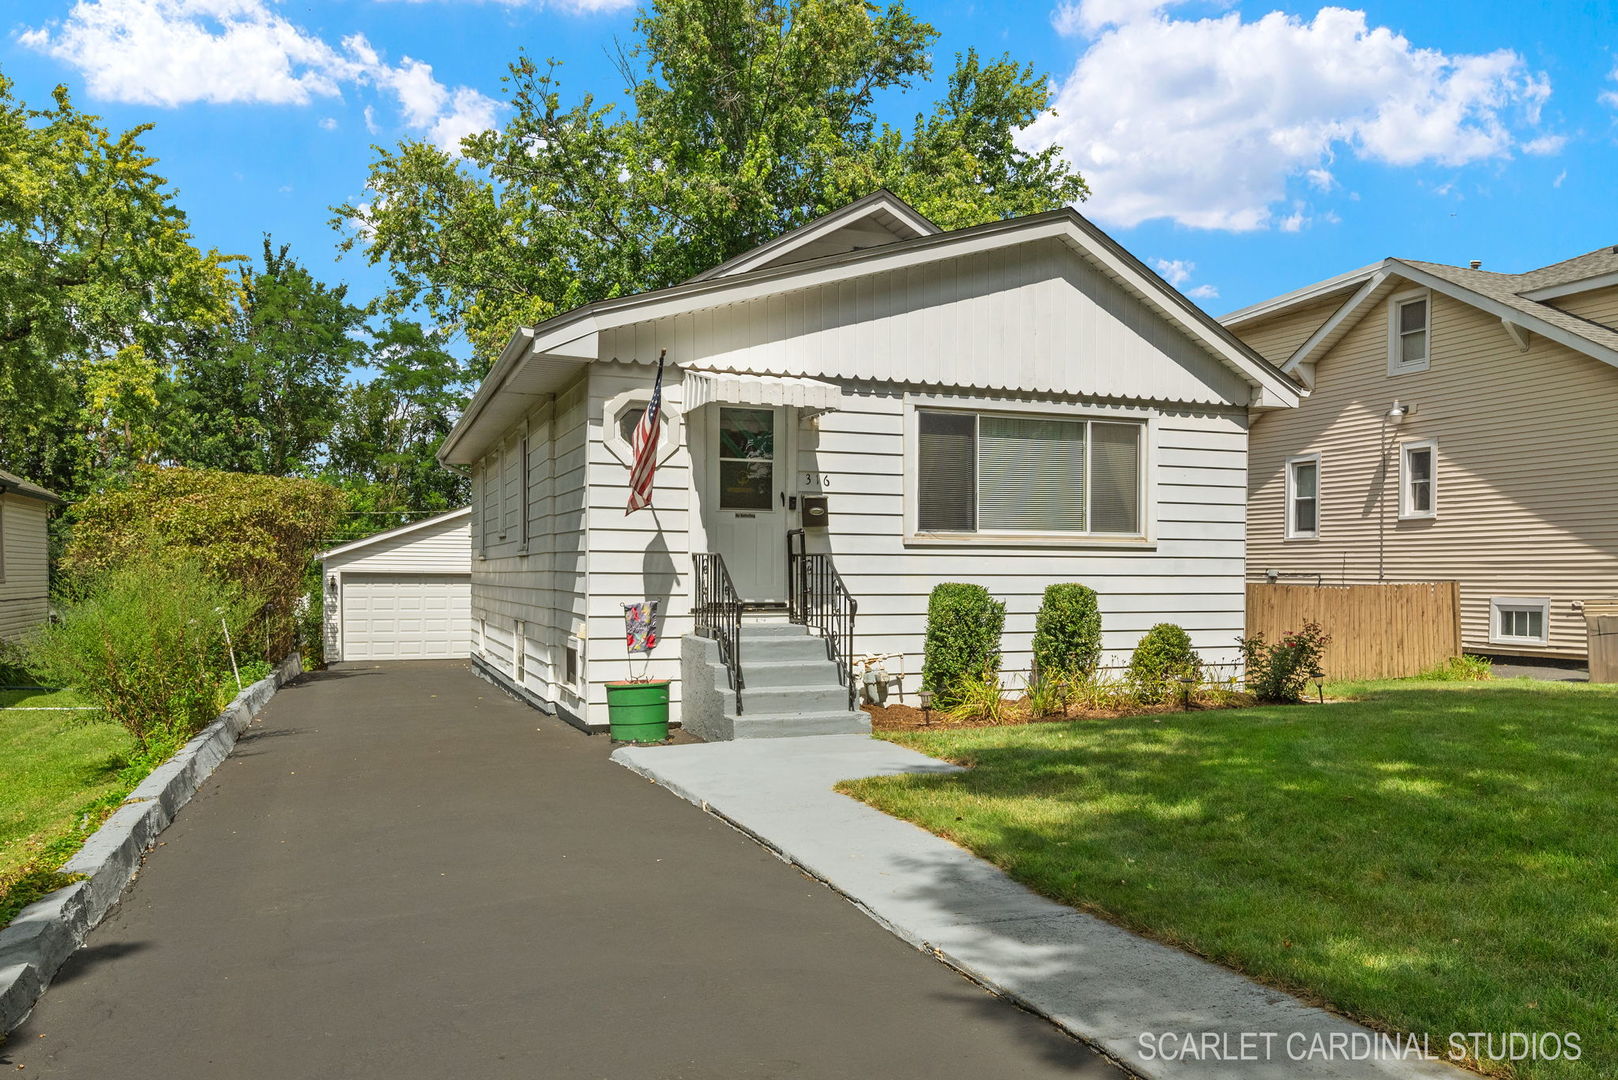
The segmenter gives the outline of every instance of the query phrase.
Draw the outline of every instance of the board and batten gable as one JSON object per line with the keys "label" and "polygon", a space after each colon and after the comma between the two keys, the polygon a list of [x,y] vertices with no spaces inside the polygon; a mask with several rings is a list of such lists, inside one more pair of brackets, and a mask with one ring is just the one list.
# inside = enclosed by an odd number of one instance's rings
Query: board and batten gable
{"label": "board and batten gable", "polygon": [[[1448,295],[1430,295],[1430,362],[1426,371],[1389,375],[1389,305],[1378,304],[1317,361],[1314,390],[1301,408],[1265,414],[1253,424],[1250,463],[1248,580],[1262,581],[1266,572],[1319,574],[1327,585],[1376,583],[1380,549],[1386,581],[1458,580],[1460,585],[1463,645],[1468,651],[1580,657],[1586,652],[1585,627],[1576,603],[1618,594],[1618,515],[1611,510],[1618,473],[1618,442],[1612,436],[1618,409],[1618,369],[1533,333],[1523,353],[1496,317]],[[1437,516],[1423,519],[1398,517],[1400,443],[1436,439]],[[1319,538],[1288,540],[1284,534],[1287,457],[1319,453]],[[1491,598],[1548,598],[1549,644],[1518,648],[1490,641]],[[1416,411],[1385,436],[1391,444],[1384,459],[1384,416],[1396,398]],[[1243,325],[1237,332],[1258,339],[1265,327]]]}
{"label": "board and batten gable", "polygon": [[49,610],[48,503],[9,492],[0,492],[0,640],[13,640],[21,637],[47,618]]}
{"label": "board and batten gable", "polygon": [[1056,238],[961,256],[624,326],[602,334],[601,357],[649,362],[663,349],[679,364],[723,371],[797,375],[840,381],[885,381],[1093,396],[1103,398],[1246,405],[1254,392],[1248,383],[1152,308]]}

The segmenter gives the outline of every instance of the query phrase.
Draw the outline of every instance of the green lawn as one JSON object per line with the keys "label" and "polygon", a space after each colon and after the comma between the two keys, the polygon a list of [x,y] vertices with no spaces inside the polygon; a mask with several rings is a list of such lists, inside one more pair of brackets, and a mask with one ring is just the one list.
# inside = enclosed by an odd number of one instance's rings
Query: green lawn
{"label": "green lawn", "polygon": [[1318,1000],[1380,1028],[1432,1034],[1434,1048],[1445,1049],[1450,1032],[1579,1032],[1583,1060],[1518,1063],[1516,1076],[1565,1078],[1618,1076],[1618,689],[1501,680],[1489,683],[1383,683],[1331,688],[1351,702],[890,735],[891,740],[974,768],[948,777],[895,776],[849,782],[842,790],[962,844],[1043,894]]}
{"label": "green lawn", "polygon": [[[28,866],[65,845],[75,848],[82,837],[82,811],[91,802],[123,793],[118,775],[131,744],[128,735],[117,725],[92,720],[93,712],[44,710],[40,707],[81,704],[71,692],[0,691],[0,880],[0,909],[16,905],[24,890],[6,904],[8,889]],[[42,878],[27,892],[31,895],[52,882]],[[1,927],[13,912],[0,910]]]}

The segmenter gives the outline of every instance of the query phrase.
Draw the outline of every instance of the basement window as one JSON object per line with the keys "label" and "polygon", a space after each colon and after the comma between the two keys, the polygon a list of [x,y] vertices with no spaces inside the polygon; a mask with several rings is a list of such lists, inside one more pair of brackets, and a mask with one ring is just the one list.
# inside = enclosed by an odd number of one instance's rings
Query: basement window
{"label": "basement window", "polygon": [[1491,643],[1510,645],[1548,645],[1548,630],[1549,598],[1493,598],[1491,602]]}

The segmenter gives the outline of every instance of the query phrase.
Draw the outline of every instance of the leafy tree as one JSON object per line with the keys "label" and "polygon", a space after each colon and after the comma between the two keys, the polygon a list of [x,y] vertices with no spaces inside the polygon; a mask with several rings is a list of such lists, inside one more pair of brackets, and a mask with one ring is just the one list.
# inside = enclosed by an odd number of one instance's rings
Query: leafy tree
{"label": "leafy tree", "polygon": [[908,91],[932,72],[928,49],[938,34],[896,1],[884,9],[862,0],[657,0],[636,22],[639,40],[619,53],[629,108],[600,104],[590,95],[564,106],[556,65],[519,58],[506,81],[515,113],[503,128],[464,139],[460,159],[419,140],[381,151],[369,174],[370,200],[334,207],[345,250],[358,250],[392,276],[379,308],[396,314],[420,305],[438,325],[467,333],[483,365],[496,356],[513,329],[585,302],[675,283],[885,184],[946,229],[1047,209],[1082,199],[1088,188],[1053,149],[1032,154],[1017,147],[1013,135],[1049,107],[1048,84],[1032,68],[1005,57],[987,62],[972,51],[958,57],[942,99],[903,132],[877,119],[877,101]]}
{"label": "leafy tree", "polygon": [[[225,323],[233,290],[224,255],[198,250],[169,187],[140,143],[148,124],[117,134],[73,106],[64,87],[56,89],[52,107],[34,111],[13,96],[11,81],[0,75],[0,458],[46,485],[72,495],[84,490],[99,460],[149,454],[150,366],[163,367],[175,353]],[[91,416],[81,415],[79,402],[87,402]]]}
{"label": "leafy tree", "polygon": [[366,356],[363,310],[347,301],[347,285],[326,286],[290,256],[287,244],[278,248],[265,236],[261,268],[242,267],[239,280],[240,301],[233,313],[228,332],[203,343],[181,363],[174,382],[169,443],[171,458],[187,465],[272,475],[310,472],[340,413],[345,377]]}
{"label": "leafy tree", "polygon": [[434,455],[465,404],[471,378],[467,365],[448,352],[440,341],[414,322],[393,320],[377,335],[370,357],[376,376],[367,382],[354,382],[345,389],[337,421],[330,435],[324,476],[349,492],[355,535],[363,535],[405,521],[402,511],[444,511],[464,504],[470,496],[468,479],[439,466]]}

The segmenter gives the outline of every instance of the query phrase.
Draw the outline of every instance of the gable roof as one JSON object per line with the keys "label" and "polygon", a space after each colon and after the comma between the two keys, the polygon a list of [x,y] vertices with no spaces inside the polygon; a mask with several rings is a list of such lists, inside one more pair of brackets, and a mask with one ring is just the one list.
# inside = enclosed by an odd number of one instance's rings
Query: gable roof
{"label": "gable roof", "polygon": [[693,283],[779,265],[879,246],[941,232],[937,226],[889,190],[882,188],[854,202],[820,217],[688,279]]}
{"label": "gable roof", "polygon": [[1221,322],[1230,327],[1242,327],[1300,306],[1342,296],[1343,303],[1281,366],[1288,374],[1313,361],[1404,282],[1421,285],[1481,309],[1520,329],[1528,330],[1618,368],[1618,329],[1576,316],[1545,301],[1550,298],[1564,296],[1618,282],[1618,247],[1608,247],[1525,273],[1508,274],[1430,262],[1389,257],[1383,261],[1223,316]]}
{"label": "gable roof", "polygon": [[347,554],[386,541],[395,539],[436,526],[452,522],[462,518],[470,519],[471,507],[467,506],[438,515],[397,527],[346,543],[320,553],[314,557],[321,561],[340,555]]}
{"label": "gable roof", "polygon": [[18,495],[57,505],[66,505],[66,501],[57,495],[6,470],[0,468],[0,493],[9,492]]}
{"label": "gable roof", "polygon": [[[1294,407],[1301,387],[1279,368],[1266,360],[1093,224],[1068,206],[1056,210],[949,231],[937,231],[879,246],[839,252],[797,262],[772,263],[719,276],[691,280],[662,289],[587,304],[515,333],[437,453],[445,464],[470,464],[484,447],[541,400],[597,358],[601,332],[628,325],[971,254],[1054,238],[1065,241],[1107,276],[1144,301],[1208,354],[1255,388],[1255,407]],[[460,445],[476,429],[483,443],[471,449]],[[534,377],[519,381],[525,370]]]}

